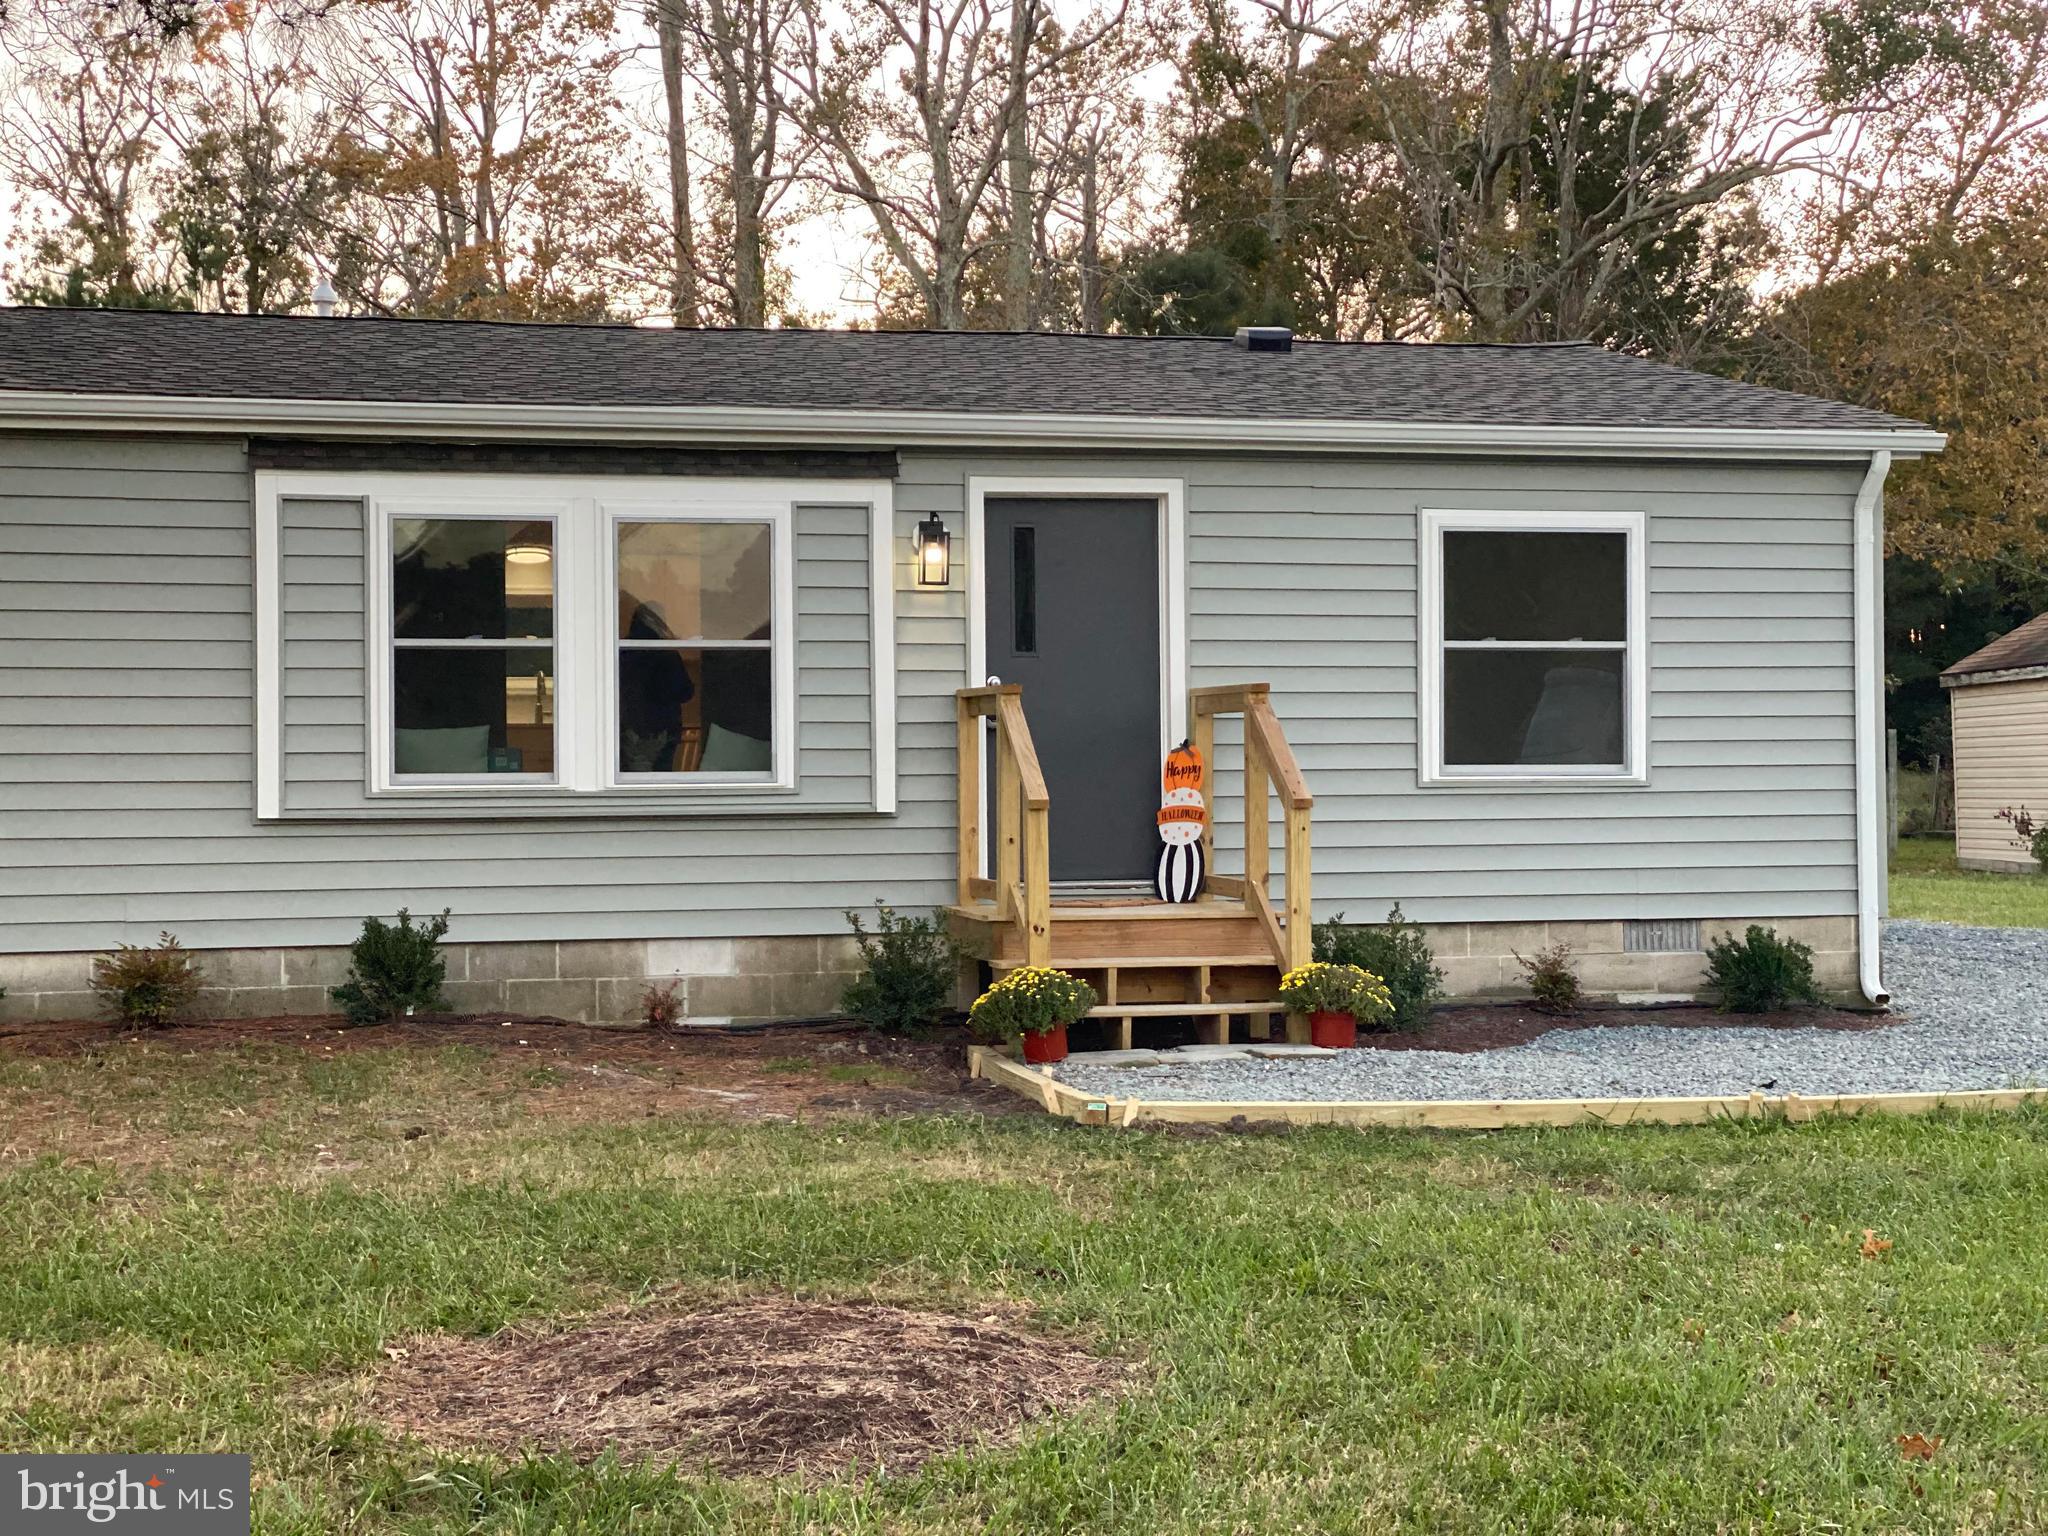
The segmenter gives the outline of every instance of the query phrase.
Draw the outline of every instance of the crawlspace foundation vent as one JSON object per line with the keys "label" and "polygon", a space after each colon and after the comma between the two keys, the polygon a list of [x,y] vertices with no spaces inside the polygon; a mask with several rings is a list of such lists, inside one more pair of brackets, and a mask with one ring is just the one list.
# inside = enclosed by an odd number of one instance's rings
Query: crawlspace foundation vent
{"label": "crawlspace foundation vent", "polygon": [[1697,952],[1701,950],[1700,922],[1696,920],[1629,920],[1624,923],[1624,951],[1631,953],[1664,953]]}

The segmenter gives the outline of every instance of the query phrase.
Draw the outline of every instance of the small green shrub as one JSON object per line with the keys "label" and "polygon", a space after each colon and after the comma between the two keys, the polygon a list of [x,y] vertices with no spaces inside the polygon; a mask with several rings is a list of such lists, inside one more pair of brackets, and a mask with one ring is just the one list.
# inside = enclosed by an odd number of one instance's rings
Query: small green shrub
{"label": "small green shrub", "polygon": [[1571,962],[1572,949],[1568,943],[1560,941],[1527,957],[1513,952],[1533,996],[1533,1005],[1538,1011],[1559,1016],[1568,1016],[1576,1012],[1582,993],[1581,983]]}
{"label": "small green shrub", "polygon": [[1426,1026],[1431,1006],[1443,996],[1444,973],[1434,965],[1434,957],[1420,926],[1406,920],[1398,903],[1391,910],[1385,926],[1345,925],[1342,912],[1313,929],[1312,954],[1317,961],[1354,965],[1383,979],[1392,1000],[1392,1015],[1378,1027],[1412,1031]]}
{"label": "small green shrub", "polygon": [[2006,807],[1994,813],[1996,819],[2009,823],[2013,827],[2012,843],[2028,852],[2042,872],[2048,873],[2048,819],[2036,820],[2025,806],[2016,808]]}
{"label": "small green shrub", "polygon": [[655,1031],[666,1031],[676,1028],[680,1021],[683,1004],[679,995],[680,981],[672,981],[661,987],[651,985],[645,990],[641,1003],[642,1020],[645,1027]]}
{"label": "small green shrub", "polygon": [[952,1011],[955,985],[963,953],[936,916],[902,916],[878,900],[874,928],[870,931],[857,911],[845,913],[862,957],[863,969],[843,993],[841,1007],[850,1018],[889,1033],[911,1033],[928,1029]]}
{"label": "small green shrub", "polygon": [[362,931],[352,945],[349,975],[330,993],[352,1023],[369,1024],[422,1012],[444,1011],[448,1005],[441,989],[446,977],[446,958],[437,947],[449,929],[449,910],[415,926],[408,909],[401,909],[394,925],[374,916],[365,918]]}
{"label": "small green shrub", "polygon": [[1750,924],[1743,939],[1737,941],[1731,933],[1711,942],[1708,948],[1707,982],[1718,993],[1721,1012],[1760,1013],[1775,1011],[1794,1003],[1817,1004],[1824,1000],[1815,982],[1811,948],[1795,940],[1781,939],[1774,930]]}
{"label": "small green shrub", "polygon": [[162,1027],[189,1014],[205,981],[201,969],[173,935],[164,931],[155,947],[121,945],[113,952],[94,959],[89,984],[113,1017],[130,1026]]}
{"label": "small green shrub", "polygon": [[975,1001],[968,1016],[975,1038],[989,1044],[1004,1044],[1022,1034],[1033,1034],[1078,1021],[1099,1003],[1098,996],[1090,984],[1064,971],[1049,967],[1023,966],[1003,976]]}

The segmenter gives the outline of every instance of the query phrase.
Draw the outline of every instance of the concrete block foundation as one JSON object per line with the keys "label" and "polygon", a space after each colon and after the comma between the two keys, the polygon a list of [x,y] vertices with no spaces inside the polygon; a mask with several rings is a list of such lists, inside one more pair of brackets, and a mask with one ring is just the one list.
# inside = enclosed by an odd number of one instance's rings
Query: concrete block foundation
{"label": "concrete block foundation", "polygon": [[[648,988],[675,985],[685,1023],[765,1022],[831,1015],[859,963],[851,935],[702,939],[531,941],[448,944],[448,999],[457,1012],[541,1014],[592,1023],[637,1023]],[[1596,998],[1625,994],[1694,995],[1704,980],[1704,952],[1626,953],[1620,921],[1439,924],[1424,926],[1451,999],[1504,999],[1526,995],[1515,954],[1568,942],[1585,991]],[[208,1017],[245,1017],[334,1013],[326,990],[344,977],[348,962],[344,947],[194,951],[208,982],[201,1007]],[[0,1022],[94,1017],[100,1009],[89,987],[91,954],[0,955]],[[1857,988],[1856,921],[1850,917],[1754,919],[1813,948],[1817,978],[1825,992],[1849,998]],[[1702,919],[1702,944],[1727,932],[1742,933],[1752,918]]]}
{"label": "concrete block foundation", "polygon": [[[851,936],[776,937],[758,939],[541,941],[446,944],[448,1001],[456,1012],[538,1014],[591,1023],[638,1023],[647,990],[674,984],[685,1022],[710,1024],[782,1020],[830,1015],[859,964]],[[348,973],[348,950],[339,947],[193,951],[207,981],[199,1006],[202,1016],[236,1018],[334,1013],[328,990]],[[101,1009],[89,988],[92,954],[0,955],[0,1022],[96,1017]]]}

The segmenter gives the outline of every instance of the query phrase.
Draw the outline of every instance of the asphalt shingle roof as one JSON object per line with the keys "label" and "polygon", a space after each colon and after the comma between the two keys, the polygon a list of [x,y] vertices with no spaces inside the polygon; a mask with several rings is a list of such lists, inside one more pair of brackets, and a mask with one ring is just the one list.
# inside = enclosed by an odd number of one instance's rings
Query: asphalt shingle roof
{"label": "asphalt shingle roof", "polygon": [[2048,614],[2043,614],[2017,627],[1998,639],[1947,668],[1941,676],[1953,686],[1978,674],[2024,669],[2048,667]]}
{"label": "asphalt shingle roof", "polygon": [[1583,345],[1487,346],[1297,342],[1291,354],[1247,352],[1227,338],[1147,338],[997,333],[664,330],[624,327],[0,308],[0,390],[259,399],[611,406],[709,406],[1542,426],[1820,430],[1906,429],[1919,424],[1863,408],[1729,381]]}

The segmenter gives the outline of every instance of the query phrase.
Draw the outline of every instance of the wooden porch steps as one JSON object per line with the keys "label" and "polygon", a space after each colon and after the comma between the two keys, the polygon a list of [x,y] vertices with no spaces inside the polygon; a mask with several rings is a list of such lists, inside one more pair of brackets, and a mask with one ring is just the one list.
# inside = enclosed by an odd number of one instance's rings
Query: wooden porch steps
{"label": "wooden porch steps", "polygon": [[[1214,968],[1236,968],[1275,967],[1275,957],[1269,952],[1248,952],[1240,954],[1216,954],[1193,956],[1184,954],[1164,956],[1119,956],[1113,959],[1095,962],[1075,962],[1089,968],[1113,967],[1118,970],[1186,969],[1202,966]],[[991,964],[998,973],[1019,968],[1027,962],[1018,960]]]}
{"label": "wooden porch steps", "polygon": [[[1205,963],[1275,964],[1277,957],[1259,920],[1239,903],[1207,900],[1178,906],[1160,902],[1051,908],[1048,963],[1063,968],[1110,964],[1159,967]],[[991,903],[949,908],[952,930],[969,951],[1002,970],[1027,963],[1030,948],[1026,935]]]}
{"label": "wooden porch steps", "polygon": [[[1089,1017],[1113,1022],[1121,1044],[1129,1046],[1134,1021],[1190,1020],[1206,1042],[1225,1042],[1234,1019],[1243,1018],[1254,1038],[1268,1038],[1285,1011],[1275,998],[1282,974],[1309,959],[1310,797],[1262,683],[1195,689],[1187,696],[1191,739],[1212,770],[1202,787],[1212,817],[1216,717],[1243,715],[1242,870],[1228,875],[1215,868],[1212,824],[1204,841],[1210,871],[1206,896],[1182,905],[1104,889],[1056,891],[1050,880],[1051,802],[1016,685],[991,685],[957,692],[958,904],[947,909],[948,927],[964,949],[1000,975],[1028,964],[1050,965],[1086,978],[1102,1001]],[[1284,866],[1271,868],[1268,798],[1277,793],[1284,820]],[[992,724],[993,795],[984,800],[981,779]]]}

